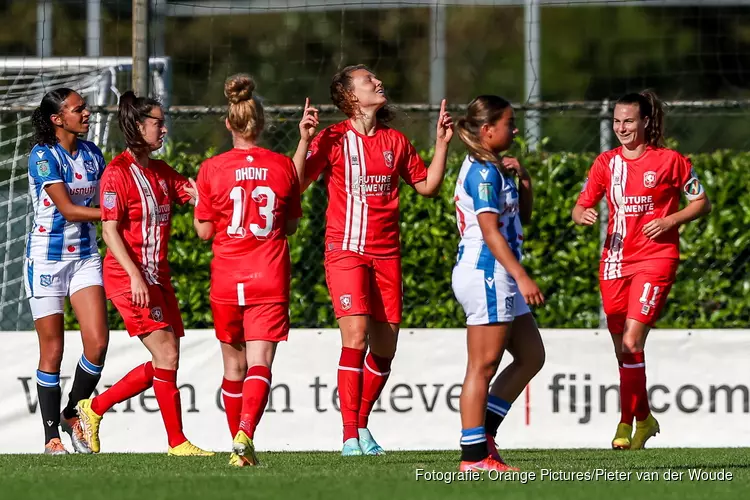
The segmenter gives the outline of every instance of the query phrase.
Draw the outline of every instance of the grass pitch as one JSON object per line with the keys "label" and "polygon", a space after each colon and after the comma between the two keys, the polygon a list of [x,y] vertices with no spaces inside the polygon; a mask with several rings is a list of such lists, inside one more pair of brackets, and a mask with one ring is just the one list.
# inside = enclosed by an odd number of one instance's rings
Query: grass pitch
{"label": "grass pitch", "polygon": [[351,457],[345,459],[334,453],[260,453],[261,467],[236,469],[228,466],[228,452],[209,458],[179,458],[150,454],[106,454],[91,456],[46,457],[41,455],[0,455],[0,498],[74,500],[167,499],[190,500],[195,499],[252,498],[302,500],[317,498],[351,500],[385,499],[500,498],[603,500],[621,498],[640,500],[648,498],[688,500],[744,497],[750,489],[750,449],[654,449],[635,452],[618,452],[607,450],[516,450],[505,453],[506,460],[524,470],[526,477],[498,478],[484,474],[471,480],[451,476],[452,482],[446,482],[445,476],[456,471],[459,452],[394,452],[382,457]]}

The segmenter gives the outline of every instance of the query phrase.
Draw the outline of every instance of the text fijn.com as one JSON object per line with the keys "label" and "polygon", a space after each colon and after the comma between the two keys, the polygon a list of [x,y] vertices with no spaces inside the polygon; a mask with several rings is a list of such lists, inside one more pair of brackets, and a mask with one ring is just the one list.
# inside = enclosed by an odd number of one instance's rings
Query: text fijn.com
{"label": "text fijn.com", "polygon": [[666,481],[733,481],[733,473],[724,469],[711,471],[700,469],[653,471],[628,471],[601,469],[596,469],[584,471],[568,471],[548,469],[542,469],[538,471],[469,471],[465,472],[428,470],[417,468],[415,474],[415,481],[450,483],[484,481],[501,481],[525,484],[532,482],[592,482],[641,481],[645,482]]}

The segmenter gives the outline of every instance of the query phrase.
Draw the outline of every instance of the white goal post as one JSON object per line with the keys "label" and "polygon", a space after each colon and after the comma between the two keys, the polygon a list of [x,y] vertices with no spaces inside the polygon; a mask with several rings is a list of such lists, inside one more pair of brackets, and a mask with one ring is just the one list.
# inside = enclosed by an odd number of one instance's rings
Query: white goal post
{"label": "white goal post", "polygon": [[[104,57],[65,57],[61,58],[0,58],[0,261],[2,265],[0,291],[0,330],[34,329],[25,297],[22,278],[26,235],[31,224],[32,213],[28,195],[27,160],[34,131],[31,125],[31,114],[40,102],[45,93],[56,88],[67,87],[79,92],[87,101],[92,112],[91,125],[87,139],[93,141],[104,150],[108,149],[110,125],[114,115],[111,111],[122,92],[131,88],[132,58]],[[170,102],[171,70],[169,57],[160,57],[149,60],[152,96],[160,100],[168,110]]]}

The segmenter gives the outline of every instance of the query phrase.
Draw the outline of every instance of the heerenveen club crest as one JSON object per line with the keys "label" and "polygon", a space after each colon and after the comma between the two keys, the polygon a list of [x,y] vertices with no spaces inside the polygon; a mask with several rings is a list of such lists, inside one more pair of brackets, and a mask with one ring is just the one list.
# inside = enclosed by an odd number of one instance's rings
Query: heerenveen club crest
{"label": "heerenveen club crest", "polygon": [[84,167],[87,173],[91,175],[93,175],[97,173],[97,168],[94,162],[95,161],[85,160],[84,163]]}
{"label": "heerenveen club crest", "polygon": [[649,188],[654,188],[656,185],[656,173],[653,171],[648,171],[644,173],[643,180],[644,187]]}

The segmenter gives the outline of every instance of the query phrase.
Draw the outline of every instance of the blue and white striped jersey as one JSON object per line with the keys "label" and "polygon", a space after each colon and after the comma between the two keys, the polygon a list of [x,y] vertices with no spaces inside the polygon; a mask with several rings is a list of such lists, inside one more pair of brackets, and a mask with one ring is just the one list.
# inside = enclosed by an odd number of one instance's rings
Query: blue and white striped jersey
{"label": "blue and white striped jersey", "polygon": [[34,146],[29,155],[29,191],[34,212],[34,221],[27,240],[26,257],[51,261],[69,261],[85,259],[97,252],[96,231],[94,224],[86,222],[67,222],[46,192],[45,187],[55,183],[65,183],[72,202],[77,205],[90,206],[98,204],[98,187],[105,165],[103,155],[97,146],[91,142],[78,140],[75,159],[61,145],[49,146]]}
{"label": "blue and white striped jersey", "polygon": [[461,237],[458,249],[457,264],[492,272],[505,272],[484,241],[476,215],[485,212],[494,212],[499,214],[498,222],[500,231],[518,260],[521,261],[523,236],[519,212],[519,194],[513,177],[503,175],[497,167],[491,163],[478,161],[467,155],[459,173],[454,196],[458,227]]}

